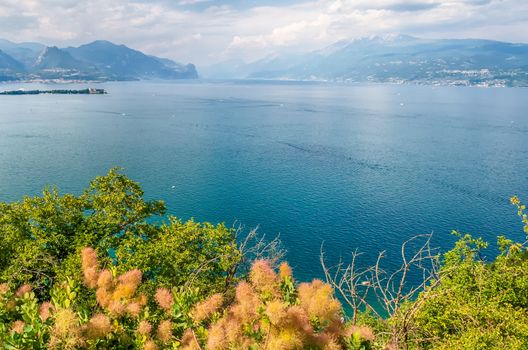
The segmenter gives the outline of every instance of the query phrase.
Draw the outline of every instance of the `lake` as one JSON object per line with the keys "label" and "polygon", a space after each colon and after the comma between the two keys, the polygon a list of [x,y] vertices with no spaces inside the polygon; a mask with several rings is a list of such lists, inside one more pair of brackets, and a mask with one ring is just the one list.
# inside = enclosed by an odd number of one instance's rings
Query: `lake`
{"label": "lake", "polygon": [[[137,82],[94,84],[89,86],[107,89],[109,95],[89,96],[68,95],[0,96],[0,201],[16,201],[27,195],[38,195],[47,184],[56,184],[62,192],[80,193],[93,177],[104,174],[113,166],[124,167],[127,175],[141,183],[148,198],[165,200],[169,213],[184,218],[256,227],[269,236],[280,235],[296,275],[304,280],[321,275],[319,252],[323,241],[327,257],[333,262],[357,248],[365,253],[365,261],[372,261],[379,250],[386,250],[388,263],[396,263],[402,241],[417,234],[434,232],[434,244],[446,251],[456,239],[449,233],[454,229],[472,233],[494,242],[497,234],[523,241],[522,225],[509,201],[509,196],[518,195],[528,203],[528,89],[492,89],[398,85],[345,85],[275,82]],[[1,84],[0,90],[40,88],[86,88],[82,85]]]}

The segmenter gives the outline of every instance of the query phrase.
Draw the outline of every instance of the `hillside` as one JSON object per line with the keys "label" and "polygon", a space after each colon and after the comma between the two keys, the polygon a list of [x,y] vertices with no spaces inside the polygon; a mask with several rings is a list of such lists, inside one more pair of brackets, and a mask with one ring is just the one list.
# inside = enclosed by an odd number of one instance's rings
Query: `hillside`
{"label": "hillside", "polygon": [[26,67],[32,66],[39,55],[46,47],[46,46],[42,44],[29,42],[19,43],[15,43],[4,39],[0,39],[0,50],[1,50]]}
{"label": "hillside", "polygon": [[[296,53],[285,55],[274,55],[243,66],[239,64],[236,71],[243,73],[245,78],[269,79],[316,80],[326,81],[349,82],[414,83],[437,85],[520,86],[528,86],[528,44],[519,44],[485,40],[466,39],[462,40],[447,39],[437,40],[422,39],[403,35],[387,35],[340,41],[323,49],[306,53]],[[218,66],[221,71],[230,73],[225,64]],[[209,69],[210,75],[215,76],[214,69]]]}
{"label": "hillside", "polygon": [[148,56],[139,51],[131,49],[123,45],[117,45],[107,41],[100,40],[74,48],[67,48],[64,50],[80,61],[88,62],[93,64],[100,70],[121,79],[148,78],[154,77],[159,78],[173,79],[186,78],[197,78],[196,68],[192,65],[185,66],[167,59],[163,59],[152,56]]}
{"label": "hillside", "polygon": [[4,52],[0,50],[0,70],[5,71],[18,72],[24,70],[24,69],[23,65]]}
{"label": "hillside", "polygon": [[184,65],[171,60],[148,55],[123,45],[117,45],[108,41],[97,41],[77,47],[70,47],[62,49],[55,46],[47,47],[37,43],[15,43],[5,40],[0,40],[0,80],[25,80],[48,79],[73,80],[95,80],[100,81],[121,80],[158,79],[194,79],[198,77],[195,66],[191,64]]}

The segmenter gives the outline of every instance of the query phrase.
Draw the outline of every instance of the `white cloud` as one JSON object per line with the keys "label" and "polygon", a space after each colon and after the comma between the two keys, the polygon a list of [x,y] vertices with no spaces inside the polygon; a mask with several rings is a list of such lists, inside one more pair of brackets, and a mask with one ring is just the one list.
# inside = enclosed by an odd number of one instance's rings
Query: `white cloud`
{"label": "white cloud", "polygon": [[178,3],[180,6],[193,5],[206,2],[210,2],[212,0],[180,0]]}
{"label": "white cloud", "polygon": [[248,48],[263,48],[277,46],[286,46],[298,40],[300,35],[306,32],[310,24],[304,20],[300,22],[295,22],[282,27],[274,28],[270,34],[266,35],[260,35],[243,37],[235,36],[227,49]]}

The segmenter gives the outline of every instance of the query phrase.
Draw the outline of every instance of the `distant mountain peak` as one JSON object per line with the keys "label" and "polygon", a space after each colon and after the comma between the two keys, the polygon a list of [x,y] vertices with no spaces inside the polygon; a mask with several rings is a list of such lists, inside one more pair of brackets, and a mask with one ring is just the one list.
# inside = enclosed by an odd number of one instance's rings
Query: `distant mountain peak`
{"label": "distant mountain peak", "polygon": [[67,52],[62,50],[55,46],[50,46],[45,48],[42,52],[37,58],[34,65],[36,69],[79,69],[83,66],[82,62],[78,61]]}
{"label": "distant mountain peak", "polygon": [[381,34],[366,36],[359,37],[348,39],[342,39],[322,49],[316,51],[314,52],[323,56],[327,56],[332,54],[337,51],[341,50],[348,46],[358,44],[379,44],[383,45],[387,44],[408,43],[420,40],[420,39],[409,35],[397,33],[390,33],[386,34]]}
{"label": "distant mountain peak", "polygon": [[60,53],[59,54],[60,49],[58,47],[54,46],[48,47],[49,46],[45,47],[41,53],[40,53],[35,62],[35,65],[39,65],[40,64],[45,60],[47,56],[52,55],[59,55]]}
{"label": "distant mountain peak", "polygon": [[128,48],[126,45],[122,44],[117,44],[107,40],[96,40],[89,43],[82,45],[78,47],[88,47],[107,48]]}
{"label": "distant mountain peak", "polygon": [[6,53],[4,51],[0,50],[0,72],[4,71],[5,72],[10,71],[8,72],[15,73],[24,70],[24,68],[22,64]]}
{"label": "distant mountain peak", "polygon": [[3,39],[0,39],[0,47],[4,52],[9,51],[13,49],[17,49],[22,48],[31,50],[35,51],[39,51],[43,49],[45,45],[39,43],[31,42],[24,42],[18,43]]}
{"label": "distant mountain peak", "polygon": [[104,45],[111,45],[116,46],[118,45],[110,41],[106,40],[96,40],[90,43],[84,45],[88,45],[95,44]]}
{"label": "distant mountain peak", "polygon": [[372,41],[384,42],[387,43],[394,42],[411,41],[418,40],[418,38],[409,35],[398,33],[387,33],[385,34],[381,34],[369,36],[368,39]]}
{"label": "distant mountain peak", "polygon": [[360,37],[349,39],[342,40],[335,44],[341,44],[341,46],[364,43],[373,44],[371,43],[383,45],[398,44],[404,43],[403,44],[415,42],[420,40],[422,40],[416,37],[404,34],[396,33],[389,33],[385,34],[378,34]]}

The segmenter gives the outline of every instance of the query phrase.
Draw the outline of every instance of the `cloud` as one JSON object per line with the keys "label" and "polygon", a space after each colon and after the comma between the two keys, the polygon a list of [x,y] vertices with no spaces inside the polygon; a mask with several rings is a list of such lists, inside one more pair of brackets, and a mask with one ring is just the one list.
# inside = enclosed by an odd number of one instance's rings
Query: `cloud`
{"label": "cloud", "polygon": [[310,27],[315,27],[313,23],[305,21],[298,22],[295,22],[282,27],[274,28],[269,34],[243,37],[237,36],[234,37],[228,47],[228,49],[249,48],[263,48],[289,45],[298,40],[300,35],[306,34]]}
{"label": "cloud", "polygon": [[228,0],[93,0],[89,1],[67,0],[0,0],[0,36],[13,41],[35,41],[61,46],[76,45],[98,39],[106,39],[154,54],[182,61],[204,65],[228,59],[254,60],[270,54],[285,52],[315,50],[341,40],[376,34],[401,33],[430,38],[448,37],[452,38],[475,37],[521,42],[528,42],[528,31],[524,30],[528,21],[528,2],[515,0],[282,0],[241,1]]}
{"label": "cloud", "polygon": [[385,10],[398,12],[417,11],[429,10],[441,5],[443,1],[437,0],[353,0],[355,1],[347,0],[335,0],[329,7],[334,11],[340,10],[343,11],[359,10],[363,11],[372,10]]}
{"label": "cloud", "polygon": [[494,0],[465,0],[465,3],[468,4],[478,6],[486,5],[492,2]]}
{"label": "cloud", "polygon": [[178,5],[182,6],[193,5],[206,2],[210,2],[212,0],[180,0],[178,3]]}
{"label": "cloud", "polygon": [[386,8],[389,10],[397,12],[406,12],[419,11],[430,10],[440,5],[437,3],[409,3],[404,2],[400,3],[397,3],[392,5]]}

